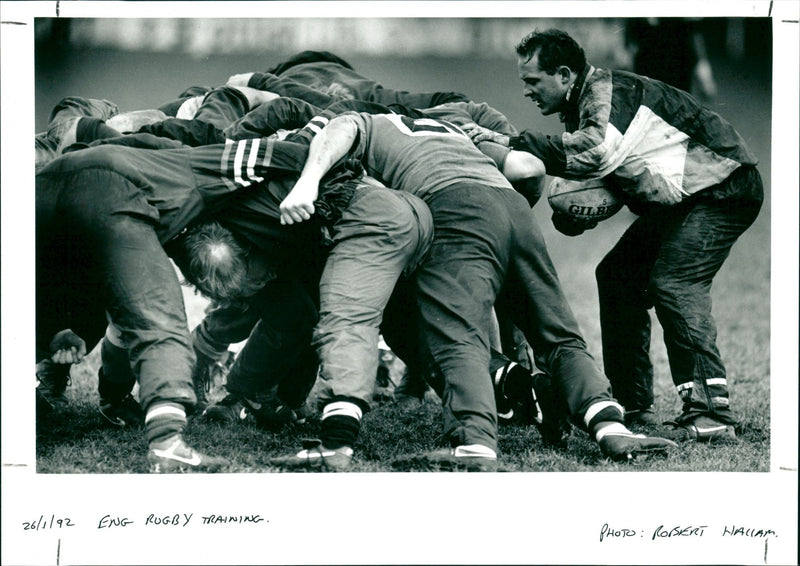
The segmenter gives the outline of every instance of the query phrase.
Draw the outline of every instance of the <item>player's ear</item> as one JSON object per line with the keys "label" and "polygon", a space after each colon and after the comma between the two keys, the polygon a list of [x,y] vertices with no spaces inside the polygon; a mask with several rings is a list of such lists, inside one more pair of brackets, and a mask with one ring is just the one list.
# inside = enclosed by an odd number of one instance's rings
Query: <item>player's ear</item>
{"label": "player's ear", "polygon": [[558,75],[561,82],[565,85],[569,83],[572,77],[573,71],[568,67],[562,64],[557,70]]}

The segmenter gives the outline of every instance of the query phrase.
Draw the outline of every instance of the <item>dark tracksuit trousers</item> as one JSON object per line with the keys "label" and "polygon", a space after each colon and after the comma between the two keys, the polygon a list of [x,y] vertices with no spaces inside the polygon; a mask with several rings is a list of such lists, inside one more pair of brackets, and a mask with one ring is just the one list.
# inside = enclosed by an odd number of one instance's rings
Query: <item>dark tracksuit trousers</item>
{"label": "dark tracksuit trousers", "polygon": [[[141,404],[145,411],[154,400],[175,402],[190,407],[196,402],[190,376],[194,361],[180,285],[172,264],[161,246],[154,227],[158,221],[158,213],[134,184],[112,171],[99,168],[87,168],[53,175],[37,175],[36,206],[36,316],[38,350],[46,349],[45,342],[61,329],[70,328],[90,345],[100,340],[106,330],[106,310],[129,348],[131,367],[139,379]],[[96,197],[101,190],[104,198]]]}
{"label": "dark tracksuit trousers", "polygon": [[[491,311],[501,287],[515,300],[515,308],[511,310],[513,321],[531,343],[538,366],[550,374],[562,393],[576,422],[586,429],[591,424],[582,422],[588,408],[596,402],[613,402],[609,383],[587,351],[576,321],[563,294],[543,238],[524,197],[511,189],[461,183],[437,191],[424,198],[434,218],[434,237],[429,256],[416,272],[417,296],[424,343],[446,379],[443,395],[444,428],[453,446],[478,443],[497,450],[496,408],[492,384],[487,372],[490,365],[489,334]],[[602,420],[621,420],[622,415],[609,416],[602,412]]]}
{"label": "dark tracksuit trousers", "polygon": [[598,266],[596,272],[599,294],[604,366],[616,397],[629,411],[648,409],[653,403],[653,367],[649,355],[651,328],[649,309],[653,306],[662,327],[673,381],[683,402],[683,419],[690,419],[700,414],[710,415],[726,423],[735,424],[736,420],[730,409],[726,372],[716,344],[717,331],[712,314],[710,289],[713,280],[739,236],[755,221],[763,200],[762,180],[754,166],[742,166],[721,184],[706,190],[678,205],[647,211],[632,224]]}

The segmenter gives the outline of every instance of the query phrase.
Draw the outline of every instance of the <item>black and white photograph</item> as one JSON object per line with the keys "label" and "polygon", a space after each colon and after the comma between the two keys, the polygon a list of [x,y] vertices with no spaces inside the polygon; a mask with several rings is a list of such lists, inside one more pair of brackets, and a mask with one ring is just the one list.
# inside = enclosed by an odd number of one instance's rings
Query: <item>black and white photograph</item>
{"label": "black and white photograph", "polygon": [[2,564],[797,564],[798,332],[798,3],[788,0],[745,2],[2,2]]}

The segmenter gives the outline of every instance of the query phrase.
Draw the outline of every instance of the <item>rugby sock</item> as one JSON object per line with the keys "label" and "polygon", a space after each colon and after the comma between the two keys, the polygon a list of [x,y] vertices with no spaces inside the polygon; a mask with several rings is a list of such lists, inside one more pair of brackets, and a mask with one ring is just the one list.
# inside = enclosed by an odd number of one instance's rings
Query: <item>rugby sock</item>
{"label": "rugby sock", "polygon": [[185,408],[181,405],[177,403],[167,402],[160,402],[152,405],[148,408],[145,418],[145,431],[146,437],[149,443],[159,442],[183,432],[187,423]]}
{"label": "rugby sock", "polygon": [[589,407],[584,416],[584,423],[587,429],[597,441],[598,439],[598,432],[611,424],[617,424],[629,434],[631,434],[624,425],[624,410],[618,402],[608,400],[595,403]]}
{"label": "rugby sock", "polygon": [[604,437],[608,435],[636,436],[623,424],[616,422],[602,422],[598,424],[594,433],[595,439],[598,442]]}
{"label": "rugby sock", "polygon": [[321,420],[321,428],[320,439],[326,448],[334,449],[344,446],[352,447],[357,439],[360,428],[360,422],[363,414],[361,409],[357,404],[346,401],[337,401],[328,404],[324,407]]}

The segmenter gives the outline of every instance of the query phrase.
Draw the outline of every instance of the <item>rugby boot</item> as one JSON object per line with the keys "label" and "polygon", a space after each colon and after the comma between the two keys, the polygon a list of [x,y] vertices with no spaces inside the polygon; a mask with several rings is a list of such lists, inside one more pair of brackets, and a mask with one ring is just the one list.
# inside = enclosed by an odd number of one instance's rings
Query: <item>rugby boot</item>
{"label": "rugby boot", "polygon": [[209,405],[202,413],[202,418],[207,421],[228,425],[235,424],[255,424],[255,416],[248,409],[248,408],[239,396],[230,393],[217,403]]}
{"label": "rugby boot", "polygon": [[215,472],[229,464],[225,458],[210,456],[199,452],[187,444],[181,434],[175,434],[163,440],[151,442],[147,455],[150,473],[182,473],[205,472]]}
{"label": "rugby boot", "polygon": [[647,409],[635,410],[627,410],[625,416],[625,422],[626,426],[635,426],[647,428],[660,426],[660,424],[652,408],[645,408]]}
{"label": "rugby boot", "polygon": [[312,471],[328,471],[337,472],[347,470],[350,466],[354,450],[349,446],[342,446],[335,448],[329,448],[323,445],[321,440],[315,439],[307,439],[302,442],[303,450],[291,455],[271,458],[267,461],[268,465],[286,470],[297,471],[303,470]]}
{"label": "rugby boot", "polygon": [[641,455],[662,454],[678,446],[675,442],[663,438],[646,436],[629,432],[613,432],[602,436],[598,441],[601,451],[606,457],[619,462],[629,462]]}
{"label": "rugby boot", "polygon": [[710,416],[701,414],[688,418],[680,418],[675,422],[666,423],[672,425],[674,428],[669,438],[675,436],[682,440],[713,443],[735,441],[736,437],[735,429],[733,424],[723,422]]}
{"label": "rugby boot", "polygon": [[292,409],[295,418],[293,423],[300,425],[307,423],[310,419],[314,418],[316,414],[314,410],[304,401],[299,407]]}
{"label": "rugby boot", "polygon": [[399,471],[456,471],[479,472],[497,472],[497,457],[494,451],[481,445],[470,445],[440,449],[416,455],[399,457],[392,461],[391,465]]}
{"label": "rugby boot", "polygon": [[[499,424],[510,423],[515,415],[514,408],[517,404],[518,399],[513,399],[509,397],[510,391],[506,391],[511,388],[508,382],[512,380],[510,376],[513,369],[517,372],[525,369],[514,362],[508,362],[496,372],[493,378],[494,393],[498,420]],[[523,378],[527,379],[529,374]]]}

